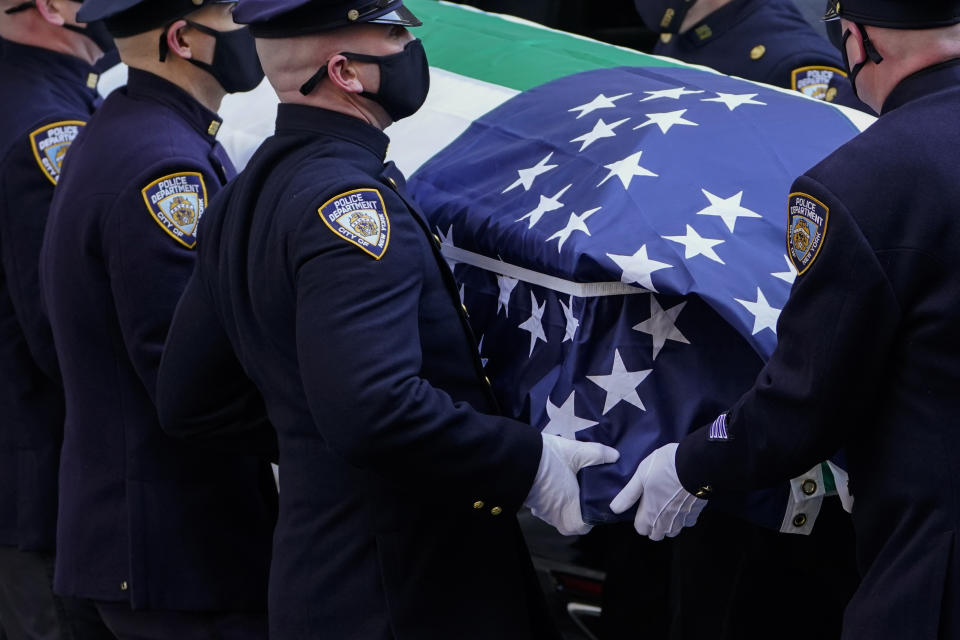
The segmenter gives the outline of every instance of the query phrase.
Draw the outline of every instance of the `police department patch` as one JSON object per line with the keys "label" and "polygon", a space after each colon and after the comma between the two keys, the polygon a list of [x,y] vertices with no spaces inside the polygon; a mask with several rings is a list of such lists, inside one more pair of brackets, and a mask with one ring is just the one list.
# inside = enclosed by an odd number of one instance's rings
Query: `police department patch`
{"label": "police department patch", "polygon": [[152,182],[142,189],[143,198],[152,216],[163,229],[176,240],[188,248],[194,248],[197,241],[197,226],[205,210],[207,194],[202,174],[194,172],[183,172],[165,176]]}
{"label": "police department patch", "polygon": [[816,258],[822,246],[829,218],[829,209],[817,199],[803,193],[791,193],[789,202],[788,216],[787,244],[789,256],[799,275],[805,273],[810,267]]}
{"label": "police department patch", "polygon": [[337,196],[328,201],[317,210],[325,224],[337,235],[358,247],[368,254],[378,260],[383,257],[389,244],[390,224],[382,197],[377,189],[357,189]]}
{"label": "police department patch", "polygon": [[840,69],[827,66],[806,66],[794,70],[791,75],[791,85],[793,89],[815,99],[822,100],[826,99],[829,86],[832,79],[838,74],[845,78],[847,74]]}
{"label": "police department patch", "polygon": [[61,121],[44,126],[32,132],[29,136],[31,147],[35,157],[41,169],[49,180],[55,185],[58,181],[63,161],[67,151],[86,123],[82,121]]}

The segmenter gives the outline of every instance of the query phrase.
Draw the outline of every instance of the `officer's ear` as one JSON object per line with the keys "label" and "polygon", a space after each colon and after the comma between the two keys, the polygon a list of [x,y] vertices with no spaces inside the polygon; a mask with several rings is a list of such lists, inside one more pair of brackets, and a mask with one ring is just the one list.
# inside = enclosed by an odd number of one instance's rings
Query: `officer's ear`
{"label": "officer's ear", "polygon": [[36,8],[45,21],[56,26],[62,26],[67,22],[62,12],[63,0],[36,0]]}
{"label": "officer's ear", "polygon": [[180,57],[186,59],[192,58],[192,51],[189,43],[184,37],[184,32],[188,25],[186,21],[181,19],[176,21],[167,27],[165,35],[166,51],[175,54]]}
{"label": "officer's ear", "polygon": [[338,54],[331,57],[327,64],[328,75],[331,81],[335,86],[348,93],[361,93],[365,90],[357,72],[357,67],[348,59],[342,55]]}

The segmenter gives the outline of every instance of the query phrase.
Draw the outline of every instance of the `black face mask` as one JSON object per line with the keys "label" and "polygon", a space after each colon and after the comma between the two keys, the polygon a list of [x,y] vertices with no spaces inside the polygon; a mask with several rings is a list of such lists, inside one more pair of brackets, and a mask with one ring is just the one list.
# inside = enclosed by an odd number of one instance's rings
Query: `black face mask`
{"label": "black face mask", "polygon": [[870,39],[865,29],[859,24],[854,24],[861,34],[866,55],[865,59],[851,68],[846,46],[849,39],[852,35],[852,31],[849,30],[844,33],[840,47],[844,65],[849,71],[849,79],[853,87],[854,93],[858,98],[860,98],[856,84],[856,78],[869,61],[879,64],[883,59]]}
{"label": "black face mask", "polygon": [[95,21],[86,24],[84,27],[74,25],[64,24],[64,28],[82,35],[93,41],[101,50],[105,55],[110,54],[116,50],[116,46],[114,42],[113,38],[107,29],[103,21]]}
{"label": "black face mask", "polygon": [[[364,91],[360,95],[378,103],[395,122],[416,113],[426,100],[430,85],[429,64],[421,41],[417,39],[408,43],[402,52],[386,56],[376,56],[347,52],[341,53],[347,59],[378,64],[380,71],[380,89],[375,93]],[[327,72],[327,65],[325,65],[299,89],[303,95],[309,95]]]}
{"label": "black face mask", "polygon": [[[63,27],[69,30],[80,34],[92,40],[101,50],[106,55],[116,50],[116,48],[113,38],[108,31],[103,21],[94,21],[83,27],[75,25],[64,24]],[[3,13],[11,15],[36,8],[36,4],[35,0],[29,0],[8,9]]]}
{"label": "black face mask", "polygon": [[211,74],[221,85],[226,92],[231,93],[247,92],[257,87],[263,79],[264,73],[257,54],[254,39],[247,28],[229,31],[218,31],[195,22],[187,21],[190,26],[215,38],[216,42],[213,60],[210,65],[190,57],[189,62]]}

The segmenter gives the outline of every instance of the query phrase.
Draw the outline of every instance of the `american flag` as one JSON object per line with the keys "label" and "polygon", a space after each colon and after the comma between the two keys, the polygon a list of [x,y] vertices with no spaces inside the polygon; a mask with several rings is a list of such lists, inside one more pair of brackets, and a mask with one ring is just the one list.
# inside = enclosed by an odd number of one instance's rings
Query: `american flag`
{"label": "american flag", "polygon": [[[409,185],[441,239],[480,344],[482,358],[505,413],[557,435],[612,445],[622,452],[618,464],[582,472],[584,518],[595,523],[618,520],[607,507],[646,453],[714,420],[747,390],[776,344],[776,323],[796,275],[785,250],[787,198],[792,181],[860,131],[834,106],[696,68],[623,68],[591,71],[565,77],[518,95],[483,117],[412,176]],[[754,520],[778,528],[787,486],[747,497]]]}

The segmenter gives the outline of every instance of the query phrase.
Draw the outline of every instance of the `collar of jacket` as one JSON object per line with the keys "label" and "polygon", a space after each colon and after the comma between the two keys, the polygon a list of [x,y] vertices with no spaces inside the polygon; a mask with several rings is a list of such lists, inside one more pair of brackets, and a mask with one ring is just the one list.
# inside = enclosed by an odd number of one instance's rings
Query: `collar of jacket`
{"label": "collar of jacket", "polygon": [[171,109],[213,145],[223,120],[214,112],[204,106],[186,91],[165,79],[149,72],[130,67],[126,89],[127,95],[134,99],[144,99],[159,103]]}
{"label": "collar of jacket", "polygon": [[294,104],[281,104],[278,108],[275,132],[279,135],[294,133],[336,138],[363,147],[375,156],[381,165],[384,161],[390,140],[383,131],[353,116],[317,107]]}
{"label": "collar of jacket", "polygon": [[885,114],[907,103],[930,94],[949,89],[954,89],[960,86],[960,57],[934,65],[921,70],[907,77],[898,84],[887,98],[880,114]]}

